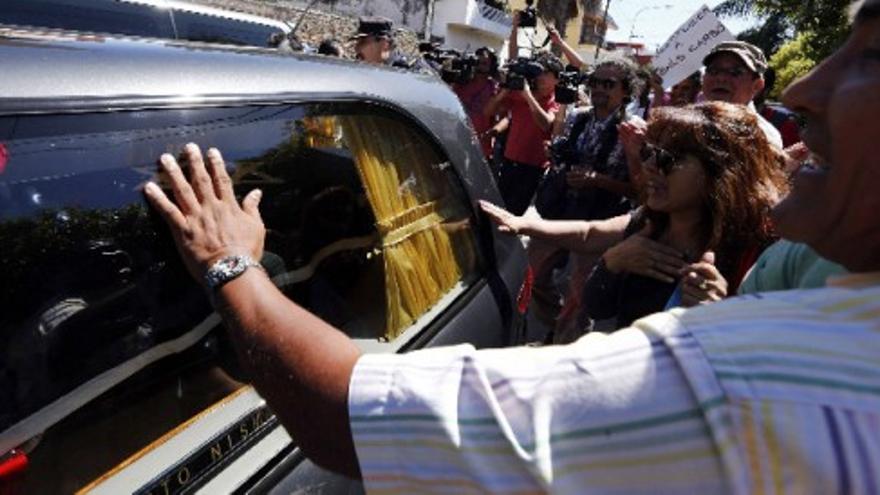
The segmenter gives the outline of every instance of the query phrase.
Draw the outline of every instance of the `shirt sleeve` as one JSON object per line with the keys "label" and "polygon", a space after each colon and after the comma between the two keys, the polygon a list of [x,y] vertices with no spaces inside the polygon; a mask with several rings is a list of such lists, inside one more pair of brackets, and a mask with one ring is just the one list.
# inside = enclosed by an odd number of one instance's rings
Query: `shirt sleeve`
{"label": "shirt sleeve", "polygon": [[365,355],[356,364],[349,393],[350,418],[356,451],[368,493],[515,493],[531,492],[576,493],[678,493],[685,491],[702,493],[723,491],[721,471],[701,408],[684,377],[669,339],[652,330],[650,318],[637,323],[642,328],[622,330],[612,335],[590,334],[567,346],[481,350],[466,345],[394,355]]}

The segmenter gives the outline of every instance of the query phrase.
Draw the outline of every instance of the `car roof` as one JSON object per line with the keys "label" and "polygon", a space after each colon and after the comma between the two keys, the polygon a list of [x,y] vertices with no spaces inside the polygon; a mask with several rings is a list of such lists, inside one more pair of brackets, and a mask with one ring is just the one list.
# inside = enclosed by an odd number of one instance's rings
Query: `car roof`
{"label": "car roof", "polygon": [[139,104],[150,107],[150,102],[195,103],[233,97],[258,99],[269,94],[276,101],[281,94],[299,95],[313,100],[324,95],[344,96],[385,101],[427,119],[436,118],[436,114],[454,113],[462,121],[465,117],[457,98],[437,76],[411,73],[398,69],[335,58],[250,47],[234,47],[182,41],[126,38],[52,30],[35,31],[0,26],[0,58],[3,62],[5,76],[0,79],[0,114],[87,109],[89,101],[100,100],[97,109],[109,109],[108,101],[116,100],[126,107]]}

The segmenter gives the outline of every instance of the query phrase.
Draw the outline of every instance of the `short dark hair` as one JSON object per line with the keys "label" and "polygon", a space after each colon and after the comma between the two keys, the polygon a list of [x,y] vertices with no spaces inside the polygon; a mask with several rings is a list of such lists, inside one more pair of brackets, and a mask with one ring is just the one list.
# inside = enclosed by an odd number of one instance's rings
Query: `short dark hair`
{"label": "short dark hair", "polygon": [[330,38],[326,38],[318,45],[317,53],[324,55],[333,56],[338,57],[342,55],[342,51],[341,47],[339,43],[336,39]]}
{"label": "short dark hair", "polygon": [[560,73],[564,71],[564,66],[561,60],[553,54],[549,52],[541,52],[534,57],[535,61],[543,67],[545,71],[553,73],[554,75],[558,77]]}

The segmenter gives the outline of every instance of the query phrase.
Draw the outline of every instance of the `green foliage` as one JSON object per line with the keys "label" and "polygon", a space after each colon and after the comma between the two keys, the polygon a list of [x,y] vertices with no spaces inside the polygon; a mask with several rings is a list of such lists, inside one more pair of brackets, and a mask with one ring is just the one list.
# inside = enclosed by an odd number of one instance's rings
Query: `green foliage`
{"label": "green foliage", "polygon": [[[722,16],[735,16],[756,15],[766,24],[753,31],[768,30],[763,34],[772,36],[767,40],[772,41],[773,32],[783,35],[786,40],[805,33],[811,33],[808,39],[803,40],[802,49],[814,60],[821,60],[830,54],[842,43],[849,31],[847,12],[852,0],[725,0],[714,9],[716,13]],[[775,48],[756,43],[763,48]],[[766,26],[772,22],[779,24],[775,26]],[[770,50],[767,55],[772,55],[775,50]]]}
{"label": "green foliage", "polygon": [[788,23],[783,15],[777,13],[767,17],[765,21],[760,25],[742,32],[737,35],[737,39],[748,42],[762,49],[765,54],[774,54],[785,43],[791,39],[790,33],[791,29]]}
{"label": "green foliage", "polygon": [[778,100],[781,93],[791,82],[809,72],[820,60],[812,53],[811,46],[815,46],[813,38],[817,35],[810,32],[800,33],[795,39],[783,45],[769,60],[769,64],[776,72],[776,82],[769,98]]}

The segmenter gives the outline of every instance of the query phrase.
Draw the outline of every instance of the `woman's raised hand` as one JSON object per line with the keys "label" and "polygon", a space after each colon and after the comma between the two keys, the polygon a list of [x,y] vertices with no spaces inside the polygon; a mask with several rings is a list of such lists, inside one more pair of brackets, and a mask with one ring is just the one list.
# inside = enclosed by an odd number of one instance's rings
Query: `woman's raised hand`
{"label": "woman's raised hand", "polygon": [[480,200],[479,203],[481,208],[493,222],[497,225],[500,232],[518,234],[525,225],[526,221],[524,217],[515,215],[508,211],[488,201]]}

